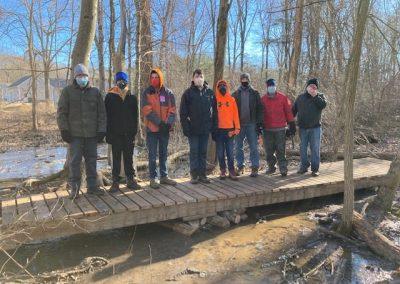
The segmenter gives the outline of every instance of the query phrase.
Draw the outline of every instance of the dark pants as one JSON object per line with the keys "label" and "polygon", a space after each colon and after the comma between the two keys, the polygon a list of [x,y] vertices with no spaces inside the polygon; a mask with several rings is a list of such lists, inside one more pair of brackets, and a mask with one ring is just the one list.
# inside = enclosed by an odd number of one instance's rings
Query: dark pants
{"label": "dark pants", "polygon": [[216,143],[217,155],[219,163],[219,166],[221,170],[226,170],[225,153],[227,158],[228,168],[229,171],[234,171],[234,156],[233,152],[234,146],[234,138],[228,136],[228,132],[226,131],[218,131],[216,135]]}
{"label": "dark pants", "polygon": [[266,159],[269,169],[275,169],[276,162],[278,162],[280,172],[287,172],[286,146],[286,132],[283,128],[283,130],[273,131],[265,130],[263,133],[264,148],[266,153]]}
{"label": "dark pants", "polygon": [[317,127],[313,128],[306,129],[302,128],[299,129],[300,139],[300,149],[301,161],[300,170],[306,170],[310,167],[310,163],[307,152],[308,148],[308,145],[310,145],[311,155],[311,171],[318,171],[320,163],[320,150],[321,138],[322,132],[321,127]]}
{"label": "dark pants", "polygon": [[132,179],[134,175],[133,163],[133,159],[134,143],[133,139],[128,137],[124,135],[120,135],[118,136],[114,136],[112,140],[112,150],[113,162],[112,177],[114,182],[118,182],[120,180],[121,162],[121,154],[123,154],[124,168],[125,174],[128,179]]}
{"label": "dark pants", "polygon": [[169,139],[169,134],[164,134],[162,135],[158,132],[152,132],[148,131],[146,137],[146,142],[148,151],[149,167],[149,174],[151,179],[155,179],[157,176],[157,166],[156,162],[157,158],[157,151],[159,155],[160,177],[167,177],[167,150]]}
{"label": "dark pants", "polygon": [[206,161],[207,153],[208,139],[209,135],[208,134],[204,134],[202,135],[193,135],[188,138],[189,139],[190,153],[190,170],[192,175],[197,176],[205,176],[206,174]]}
{"label": "dark pants", "polygon": [[82,156],[85,160],[86,176],[87,185],[88,189],[97,187],[97,137],[89,138],[77,137],[73,137],[71,142],[69,145],[69,153],[70,157],[69,165],[69,185],[74,188],[80,188],[81,180],[81,168]]}

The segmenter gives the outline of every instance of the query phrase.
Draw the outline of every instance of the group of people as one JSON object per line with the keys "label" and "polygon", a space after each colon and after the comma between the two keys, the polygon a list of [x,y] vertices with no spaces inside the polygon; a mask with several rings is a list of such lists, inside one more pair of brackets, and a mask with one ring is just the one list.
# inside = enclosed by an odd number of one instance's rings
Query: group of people
{"label": "group of people", "polygon": [[[188,138],[190,151],[190,167],[191,183],[209,183],[207,176],[207,152],[209,136],[215,141],[221,179],[229,178],[236,181],[239,175],[244,174],[245,163],[244,152],[244,139],[250,147],[251,177],[257,177],[259,172],[259,163],[258,140],[262,135],[268,168],[266,174],[275,174],[278,165],[280,173],[283,177],[287,175],[286,138],[296,135],[295,117],[299,128],[301,160],[299,174],[305,174],[311,165],[312,176],[318,176],[320,159],[321,125],[321,113],[327,104],[324,95],[318,91],[319,81],[314,78],[307,81],[306,90],[298,96],[293,105],[288,97],[278,89],[275,79],[266,80],[266,93],[261,97],[259,92],[252,87],[249,73],[243,73],[240,77],[240,86],[233,94],[227,81],[221,80],[216,83],[214,90],[208,85],[201,70],[197,68],[193,73],[191,84],[182,95],[179,113],[183,134]],[[82,156],[85,160],[87,180],[87,193],[99,195],[103,194],[97,183],[96,159],[97,155],[97,144],[106,138],[106,142],[112,145],[112,181],[111,192],[119,192],[121,164],[122,156],[128,189],[136,190],[140,188],[133,167],[133,153],[139,118],[139,107],[145,124],[149,166],[150,187],[156,189],[162,184],[175,185],[176,181],[168,177],[167,164],[167,151],[170,133],[176,121],[177,112],[174,93],[165,86],[162,71],[156,68],[149,73],[149,85],[141,94],[139,106],[138,99],[128,88],[129,79],[127,73],[119,72],[115,74],[115,86],[109,90],[104,100],[100,91],[90,84],[88,68],[81,63],[74,67],[74,82],[63,89],[58,103],[57,120],[62,139],[69,144],[69,185],[71,198],[77,197],[80,190]],[[307,151],[309,146],[311,150],[311,163]],[[157,171],[157,156],[159,161],[159,171]]]}

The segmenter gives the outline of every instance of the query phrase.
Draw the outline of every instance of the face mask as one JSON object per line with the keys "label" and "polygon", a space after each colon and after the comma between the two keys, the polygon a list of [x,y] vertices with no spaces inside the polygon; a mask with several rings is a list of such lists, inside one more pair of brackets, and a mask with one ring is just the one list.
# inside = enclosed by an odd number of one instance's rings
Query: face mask
{"label": "face mask", "polygon": [[88,76],[83,76],[81,77],[77,77],[76,80],[77,84],[81,87],[84,88],[82,87],[86,87],[89,81],[89,80]]}
{"label": "face mask", "polygon": [[219,90],[222,95],[225,95],[227,90],[226,88],[227,87],[223,85],[219,87]]}
{"label": "face mask", "polygon": [[195,77],[193,81],[195,86],[200,87],[202,87],[204,83],[204,78],[199,77]]}
{"label": "face mask", "polygon": [[120,89],[121,90],[125,89],[127,85],[127,82],[121,81],[123,82],[118,82],[117,84]]}
{"label": "face mask", "polygon": [[307,88],[307,92],[311,95],[315,95],[317,93],[317,89],[312,88],[314,87],[308,86]]}
{"label": "face mask", "polygon": [[276,91],[276,86],[268,86],[267,88],[267,92],[269,96],[271,96],[275,95]]}
{"label": "face mask", "polygon": [[249,82],[241,82],[241,85],[246,88],[249,86]]}
{"label": "face mask", "polygon": [[151,85],[155,88],[159,88],[160,86],[160,79],[158,78],[151,78]]}

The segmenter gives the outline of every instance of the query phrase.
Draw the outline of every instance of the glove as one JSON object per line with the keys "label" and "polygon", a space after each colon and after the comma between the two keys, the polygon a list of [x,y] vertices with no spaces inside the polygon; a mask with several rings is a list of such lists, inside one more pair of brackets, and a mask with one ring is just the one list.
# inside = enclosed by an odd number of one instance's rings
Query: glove
{"label": "glove", "polygon": [[296,125],[294,121],[290,121],[292,122],[289,122],[289,129],[286,130],[286,135],[287,137],[291,137],[295,135],[296,133]]}
{"label": "glove", "polygon": [[170,127],[168,124],[162,121],[161,121],[159,125],[159,130],[160,134],[164,134],[164,135],[169,133]]}
{"label": "glove", "polygon": [[61,130],[61,136],[63,141],[67,143],[71,143],[72,139],[72,137],[69,131],[67,130]]}
{"label": "glove", "polygon": [[97,135],[97,143],[102,143],[104,138],[106,135],[106,133],[104,132],[98,132]]}
{"label": "glove", "polygon": [[262,124],[257,124],[256,128],[256,132],[258,136],[262,135],[262,132],[264,128]]}

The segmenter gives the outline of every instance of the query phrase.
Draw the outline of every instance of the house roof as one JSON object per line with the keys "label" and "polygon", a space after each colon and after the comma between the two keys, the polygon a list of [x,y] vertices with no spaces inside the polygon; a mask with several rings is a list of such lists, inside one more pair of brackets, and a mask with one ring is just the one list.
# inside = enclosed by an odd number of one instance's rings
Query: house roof
{"label": "house roof", "polygon": [[9,88],[13,87],[17,87],[18,86],[27,80],[32,76],[28,75],[26,76],[24,76],[15,81],[10,85],[8,86]]}
{"label": "house roof", "polygon": [[[50,78],[50,85],[54,87],[55,88],[62,88],[66,86],[67,85],[66,80],[62,79],[52,78]],[[13,82],[12,84],[8,86],[10,88],[19,86],[27,80],[31,78],[31,76],[30,75],[26,75]]]}

